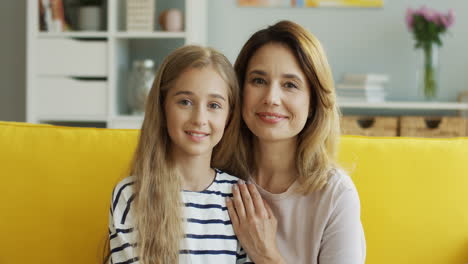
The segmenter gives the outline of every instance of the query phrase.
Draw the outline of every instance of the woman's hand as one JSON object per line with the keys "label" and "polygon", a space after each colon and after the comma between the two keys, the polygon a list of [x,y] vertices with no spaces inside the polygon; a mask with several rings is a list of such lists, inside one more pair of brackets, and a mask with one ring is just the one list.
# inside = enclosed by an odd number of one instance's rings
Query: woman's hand
{"label": "woman's hand", "polygon": [[267,263],[284,263],[282,258],[277,248],[276,241],[277,221],[273,214],[271,209],[267,203],[263,200],[254,184],[250,183],[245,184],[241,181],[238,185],[233,185],[233,198],[227,200],[227,205],[229,213],[234,229],[235,233],[244,249],[251,260],[258,264]]}

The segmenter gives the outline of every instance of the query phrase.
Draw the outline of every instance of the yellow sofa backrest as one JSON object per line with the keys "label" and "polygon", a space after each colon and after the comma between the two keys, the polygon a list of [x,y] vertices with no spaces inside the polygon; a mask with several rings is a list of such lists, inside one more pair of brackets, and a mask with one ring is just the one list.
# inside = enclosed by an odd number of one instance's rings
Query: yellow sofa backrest
{"label": "yellow sofa backrest", "polygon": [[[24,264],[29,263],[100,263],[107,233],[108,209],[112,188],[119,179],[127,176],[129,164],[137,141],[138,131],[83,128],[72,128],[5,122],[0,122],[0,157],[2,190],[0,194],[0,263]],[[362,210],[362,218],[367,240],[367,264],[434,263],[468,263],[468,139],[422,139],[354,137],[344,136],[341,143],[340,162],[351,174],[360,194]]]}

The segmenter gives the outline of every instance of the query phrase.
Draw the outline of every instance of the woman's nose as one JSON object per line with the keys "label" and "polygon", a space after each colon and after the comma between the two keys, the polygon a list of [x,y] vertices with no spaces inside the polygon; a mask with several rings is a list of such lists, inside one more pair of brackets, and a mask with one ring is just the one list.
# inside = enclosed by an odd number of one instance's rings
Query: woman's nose
{"label": "woman's nose", "polygon": [[277,106],[281,104],[281,90],[279,85],[274,83],[272,83],[272,84],[268,86],[264,99],[264,104],[268,105]]}

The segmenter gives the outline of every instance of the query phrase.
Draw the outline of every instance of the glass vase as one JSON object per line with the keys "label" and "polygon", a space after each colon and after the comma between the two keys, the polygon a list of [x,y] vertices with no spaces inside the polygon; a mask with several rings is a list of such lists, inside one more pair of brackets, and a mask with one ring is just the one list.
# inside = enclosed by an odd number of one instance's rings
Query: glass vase
{"label": "glass vase", "polygon": [[145,108],[145,102],[149,92],[151,88],[155,77],[154,62],[148,59],[146,60],[138,60],[133,62],[133,66],[130,75],[128,83],[128,90],[127,99],[128,104],[131,114],[136,115],[143,115]]}
{"label": "glass vase", "polygon": [[423,45],[421,48],[418,48],[419,56],[419,61],[417,78],[418,82],[418,89],[419,91],[427,101],[433,101],[437,96],[439,85],[439,48],[437,44],[431,44],[427,45]]}

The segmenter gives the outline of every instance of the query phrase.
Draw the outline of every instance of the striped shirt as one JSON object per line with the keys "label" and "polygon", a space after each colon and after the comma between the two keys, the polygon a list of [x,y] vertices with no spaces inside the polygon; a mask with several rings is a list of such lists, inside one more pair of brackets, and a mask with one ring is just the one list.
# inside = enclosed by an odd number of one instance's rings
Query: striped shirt
{"label": "striped shirt", "polygon": [[[179,263],[201,263],[205,264],[240,263],[252,263],[246,255],[234,233],[226,205],[226,197],[232,197],[232,185],[237,183],[238,178],[223,172],[216,170],[215,179],[209,187],[201,192],[183,191],[181,193],[183,204],[184,224],[185,236],[181,242]],[[135,177],[129,176],[118,183],[113,192],[109,218],[109,234],[111,255],[110,264],[120,264],[139,263],[136,249],[138,248],[132,207],[132,203],[135,196],[133,188]]]}

